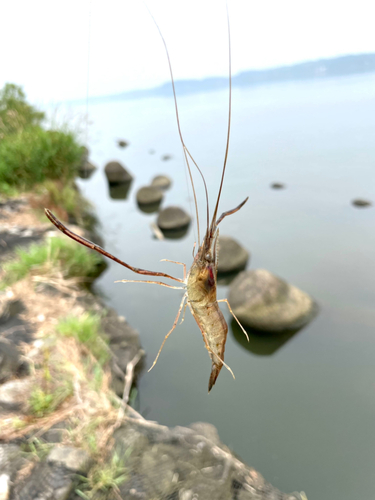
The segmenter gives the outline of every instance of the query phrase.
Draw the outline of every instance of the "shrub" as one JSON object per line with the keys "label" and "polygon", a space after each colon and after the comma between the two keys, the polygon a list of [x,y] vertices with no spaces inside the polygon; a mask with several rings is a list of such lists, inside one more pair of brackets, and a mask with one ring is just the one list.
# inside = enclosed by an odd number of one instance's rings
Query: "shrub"
{"label": "shrub", "polygon": [[7,83],[0,91],[0,140],[4,138],[5,136],[17,133],[29,126],[39,125],[45,116],[43,112],[38,111],[26,102],[26,97],[21,87],[11,83]]}
{"label": "shrub", "polygon": [[84,153],[84,148],[77,143],[73,133],[53,130],[45,130],[37,126],[27,128],[16,134],[6,136],[0,143],[0,183],[26,188],[30,187],[47,179],[71,179],[77,175],[77,171]]}

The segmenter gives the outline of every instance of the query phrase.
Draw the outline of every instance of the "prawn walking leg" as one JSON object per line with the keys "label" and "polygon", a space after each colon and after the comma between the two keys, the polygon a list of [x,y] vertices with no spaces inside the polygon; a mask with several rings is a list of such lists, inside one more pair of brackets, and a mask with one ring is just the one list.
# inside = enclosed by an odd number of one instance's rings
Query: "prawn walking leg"
{"label": "prawn walking leg", "polygon": [[158,353],[152,365],[148,371],[149,372],[152,370],[156,363],[164,345],[167,339],[176,327],[178,322],[179,317],[184,304],[185,299],[187,298],[187,294],[184,294],[176,317],[173,325],[171,329],[165,337],[160,348]]}
{"label": "prawn walking leg", "polygon": [[186,288],[182,287],[179,287],[166,284],[162,282],[146,280],[131,280],[125,279],[123,280],[118,280],[114,282],[117,283],[121,282],[126,283],[140,283],[155,284],[166,287],[174,289],[180,289],[184,290]]}
{"label": "prawn walking leg", "polygon": [[242,330],[246,337],[248,342],[249,342],[249,338],[247,333],[246,331],[234,313],[227,299],[221,299],[216,302],[226,302],[229,309],[229,310],[236,321]]}
{"label": "prawn walking leg", "polygon": [[184,281],[186,278],[186,264],[181,262],[171,260],[167,259],[161,259],[161,262],[169,262],[174,263],[180,265],[182,265],[184,269]]}
{"label": "prawn walking leg", "polygon": [[187,302],[186,301],[184,308],[183,315],[181,320],[180,325],[184,322],[185,314],[187,306]]}

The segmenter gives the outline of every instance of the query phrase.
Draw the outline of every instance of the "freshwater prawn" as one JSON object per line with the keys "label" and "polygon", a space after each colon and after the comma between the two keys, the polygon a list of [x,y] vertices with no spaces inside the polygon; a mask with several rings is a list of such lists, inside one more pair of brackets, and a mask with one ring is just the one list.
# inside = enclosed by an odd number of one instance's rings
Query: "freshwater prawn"
{"label": "freshwater prawn", "polygon": [[74,233],[58,220],[50,210],[45,209],[46,216],[61,232],[77,242],[91,249],[96,251],[136,273],[147,276],[154,276],[179,282],[179,286],[171,285],[161,281],[139,280],[118,280],[124,282],[155,284],[174,289],[184,290],[184,294],[172,327],[165,337],[157,355],[149,371],[155,366],[166,341],[176,327],[182,311],[188,306],[202,334],[204,342],[212,363],[208,387],[208,393],[212,389],[223,366],[227,367],[234,379],[234,375],[230,367],[223,361],[228,329],[224,316],[219,307],[219,302],[226,302],[230,312],[241,328],[248,340],[248,336],[245,330],[233,312],[227,299],[217,300],[217,281],[219,224],[227,216],[235,213],[242,208],[247,201],[248,197],[234,209],[225,212],[217,219],[218,210],[224,179],[228,156],[231,124],[231,58],[229,17],[227,12],[229,49],[229,109],[226,148],[219,190],[213,215],[210,223],[207,186],[202,172],[185,145],[181,130],[172,67],[166,43],[159,27],[151,13],[150,13],[162,39],[167,56],[173,92],[176,117],[179,135],[192,186],[197,220],[198,239],[200,243],[199,218],[197,200],[189,160],[193,162],[203,180],[205,190],[207,207],[207,226],[205,234],[188,272],[184,263],[163,259],[163,261],[172,262],[183,266],[183,279],[174,277],[165,273],[146,270],[132,266],[119,259],[94,243]]}

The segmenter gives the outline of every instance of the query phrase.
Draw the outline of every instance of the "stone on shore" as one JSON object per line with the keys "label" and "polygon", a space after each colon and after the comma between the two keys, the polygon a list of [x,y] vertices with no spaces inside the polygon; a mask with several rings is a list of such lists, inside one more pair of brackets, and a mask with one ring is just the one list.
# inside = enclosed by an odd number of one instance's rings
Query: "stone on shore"
{"label": "stone on shore", "polygon": [[245,269],[245,268],[250,256],[249,252],[244,248],[234,239],[230,237],[226,236],[220,236],[219,239],[218,249],[219,249],[218,269],[218,273],[229,273]]}
{"label": "stone on shore", "polygon": [[243,325],[259,330],[271,332],[282,332],[288,330],[296,330],[301,328],[309,322],[315,315],[317,311],[317,306],[313,299],[306,293],[294,286],[289,284],[265,269],[258,269],[241,272],[236,278],[231,285],[228,299],[235,314]]}
{"label": "stone on shore", "polygon": [[190,223],[191,219],[189,215],[182,209],[178,207],[172,206],[164,209],[160,212],[157,220],[157,224],[162,231],[170,231],[182,229],[188,227]]}

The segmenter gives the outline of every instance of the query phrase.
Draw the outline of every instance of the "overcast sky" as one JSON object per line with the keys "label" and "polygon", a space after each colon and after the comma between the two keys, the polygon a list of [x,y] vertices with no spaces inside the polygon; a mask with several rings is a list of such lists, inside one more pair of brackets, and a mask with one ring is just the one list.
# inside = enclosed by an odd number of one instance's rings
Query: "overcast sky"
{"label": "overcast sky", "polygon": [[[66,99],[85,98],[88,84],[90,96],[107,95],[135,89],[153,87],[169,80],[167,63],[161,39],[143,1],[135,0],[14,0],[3,2],[0,17],[0,88],[7,82],[13,82],[23,86],[29,98],[34,102],[55,102]],[[375,52],[375,30],[374,25],[375,3],[371,0],[229,0],[232,46],[233,74],[248,69],[278,66],[301,61],[352,53]],[[227,74],[228,50],[225,1],[221,0],[147,0],[147,5],[155,17],[165,37],[171,56],[175,79],[200,78]]]}

